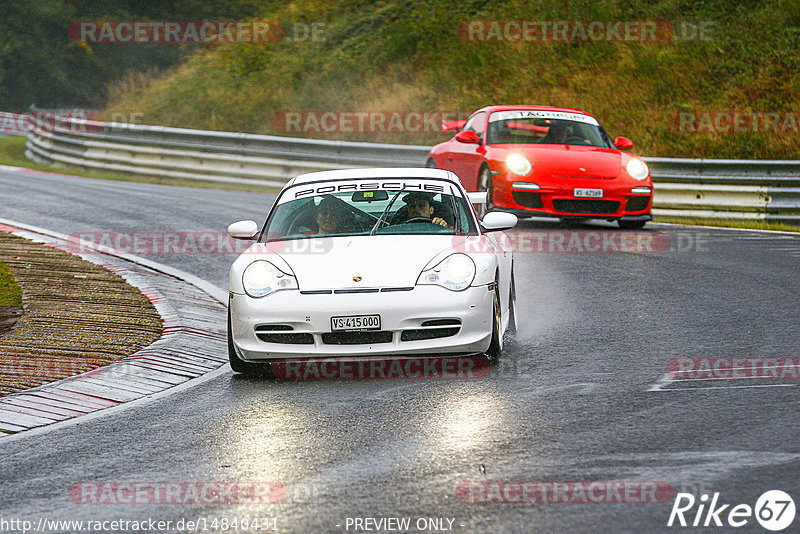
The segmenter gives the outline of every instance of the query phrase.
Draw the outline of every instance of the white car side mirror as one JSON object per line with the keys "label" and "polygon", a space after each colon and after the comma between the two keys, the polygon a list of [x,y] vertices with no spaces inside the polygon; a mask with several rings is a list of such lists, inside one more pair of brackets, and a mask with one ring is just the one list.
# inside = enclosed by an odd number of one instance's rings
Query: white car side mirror
{"label": "white car side mirror", "polygon": [[495,211],[486,214],[480,224],[488,231],[496,231],[509,230],[516,226],[518,219],[516,215],[510,213]]}
{"label": "white car side mirror", "polygon": [[253,239],[259,231],[258,226],[256,222],[252,220],[244,220],[233,223],[228,226],[227,232],[232,238],[239,239]]}

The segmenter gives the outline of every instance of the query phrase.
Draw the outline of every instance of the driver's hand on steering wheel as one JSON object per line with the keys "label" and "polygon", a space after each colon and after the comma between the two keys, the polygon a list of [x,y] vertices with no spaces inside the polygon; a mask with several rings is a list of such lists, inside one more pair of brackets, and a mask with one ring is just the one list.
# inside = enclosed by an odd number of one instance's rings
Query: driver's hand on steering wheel
{"label": "driver's hand on steering wheel", "polygon": [[449,226],[447,222],[443,219],[439,217],[433,217],[431,221],[432,224],[436,224],[442,226],[447,227]]}

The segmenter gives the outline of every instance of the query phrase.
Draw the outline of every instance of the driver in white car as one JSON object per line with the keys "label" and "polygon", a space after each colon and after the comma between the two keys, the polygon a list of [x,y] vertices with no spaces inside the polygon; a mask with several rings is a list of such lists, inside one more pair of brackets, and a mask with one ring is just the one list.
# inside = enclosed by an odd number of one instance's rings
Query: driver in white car
{"label": "driver in white car", "polygon": [[418,192],[413,192],[403,197],[403,202],[407,204],[408,218],[406,222],[411,222],[415,219],[423,218],[430,220],[431,223],[447,227],[449,227],[448,223],[443,219],[439,217],[433,217],[434,207],[430,204],[433,198],[433,194]]}

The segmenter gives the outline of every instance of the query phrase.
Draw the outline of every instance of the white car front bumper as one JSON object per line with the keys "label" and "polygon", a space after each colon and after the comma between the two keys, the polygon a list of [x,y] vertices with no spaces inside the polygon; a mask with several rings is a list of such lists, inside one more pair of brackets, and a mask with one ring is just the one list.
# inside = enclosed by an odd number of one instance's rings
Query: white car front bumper
{"label": "white car front bumper", "polygon": [[[283,290],[259,299],[240,294],[233,294],[230,302],[232,338],[239,357],[246,361],[306,357],[384,356],[410,354],[473,354],[487,351],[492,335],[493,292],[483,285],[456,292],[436,286],[415,286],[412,290],[371,293],[325,294],[302,294],[297,290]],[[331,334],[331,317],[380,314],[381,330],[344,334]],[[453,335],[416,340],[420,335],[434,335],[431,330]],[[431,326],[422,326],[425,321],[459,321],[460,325],[435,323]]]}

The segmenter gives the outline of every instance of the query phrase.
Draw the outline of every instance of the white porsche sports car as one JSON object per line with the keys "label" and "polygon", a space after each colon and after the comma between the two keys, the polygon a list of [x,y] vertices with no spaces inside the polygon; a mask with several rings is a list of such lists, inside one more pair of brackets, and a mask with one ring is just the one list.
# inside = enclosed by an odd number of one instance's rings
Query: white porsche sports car
{"label": "white porsche sports car", "polygon": [[253,220],[230,224],[228,234],[239,239],[257,239],[231,266],[228,339],[231,368],[240,373],[258,372],[262,364],[282,359],[317,357],[328,358],[461,355],[486,353],[492,359],[502,352],[504,334],[516,330],[512,249],[503,231],[517,224],[515,215],[492,211],[478,222],[472,204],[480,202],[479,194],[468,195],[455,174],[441,170],[418,168],[377,168],[316,172],[293,177],[280,192],[261,230]]}

